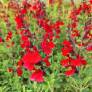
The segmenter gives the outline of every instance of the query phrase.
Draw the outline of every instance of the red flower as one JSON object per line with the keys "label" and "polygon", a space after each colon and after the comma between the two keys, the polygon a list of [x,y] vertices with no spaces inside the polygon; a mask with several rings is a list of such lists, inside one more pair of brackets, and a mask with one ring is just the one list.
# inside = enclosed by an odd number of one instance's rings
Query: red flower
{"label": "red flower", "polygon": [[74,37],[79,36],[79,31],[77,30],[73,30],[72,33],[73,38]]}
{"label": "red flower", "polygon": [[42,59],[40,55],[37,51],[33,52],[28,52],[24,55],[22,59],[24,63],[35,64],[39,63],[41,60]]}
{"label": "red flower", "polygon": [[85,65],[86,64],[86,60],[85,60],[81,57],[79,56],[75,59],[73,59],[69,62],[71,62],[71,65],[76,67],[77,66]]}
{"label": "red flower", "polygon": [[19,28],[23,27],[23,21],[21,16],[17,16],[15,19],[15,20],[17,24],[18,29]]}
{"label": "red flower", "polygon": [[44,40],[41,44],[41,47],[43,51],[46,55],[49,55],[52,51],[52,50],[55,46],[53,42],[48,42]]}
{"label": "red flower", "polygon": [[13,68],[10,68],[10,67],[6,70],[11,73],[13,72]]}
{"label": "red flower", "polygon": [[48,42],[49,48],[52,49],[56,46],[55,45],[53,42]]}
{"label": "red flower", "polygon": [[54,2],[54,0],[49,0],[49,4],[53,4]]}
{"label": "red flower", "polygon": [[77,22],[73,22],[71,25],[72,28],[76,28],[77,26]]}
{"label": "red flower", "polygon": [[64,40],[62,44],[65,46],[70,47],[71,45],[70,41],[66,40]]}
{"label": "red flower", "polygon": [[22,70],[19,66],[16,71],[17,71],[17,75],[20,76],[22,76],[23,71]]}
{"label": "red flower", "polygon": [[80,6],[76,11],[76,15],[79,15],[82,11],[82,7]]}
{"label": "red flower", "polygon": [[45,61],[46,65],[47,66],[49,67],[50,66],[49,57],[47,55],[43,60],[44,63]]}
{"label": "red flower", "polygon": [[23,64],[23,61],[21,60],[20,59],[17,63],[17,64],[20,68]]}
{"label": "red flower", "polygon": [[21,47],[24,48],[30,47],[31,44],[29,38],[26,36],[22,36],[21,39],[22,40],[21,43]]}
{"label": "red flower", "polygon": [[81,64],[82,64],[80,59],[79,58],[71,60],[71,64],[74,66],[81,66]]}
{"label": "red flower", "polygon": [[21,12],[21,14],[26,14],[27,12],[27,10],[26,9],[22,9]]}
{"label": "red flower", "polygon": [[62,55],[66,56],[70,54],[68,53],[71,53],[73,49],[72,47],[65,47],[61,49],[62,53]]}
{"label": "red flower", "polygon": [[47,20],[39,19],[41,20],[38,20],[39,25],[42,26],[43,29],[48,33],[52,33],[52,27],[49,25]]}
{"label": "red flower", "polygon": [[6,38],[7,41],[11,39],[12,37],[12,33],[13,32],[9,31]]}
{"label": "red flower", "polygon": [[25,48],[30,47],[30,41],[29,40],[21,43],[21,48]]}
{"label": "red flower", "polygon": [[76,69],[74,68],[72,68],[68,70],[65,72],[66,77],[67,76],[71,76],[75,73]]}
{"label": "red flower", "polygon": [[65,24],[61,21],[56,21],[56,23],[54,25],[55,28],[59,28],[61,26]]}
{"label": "red flower", "polygon": [[63,59],[65,60],[61,60],[60,64],[65,67],[69,66],[69,59]]}
{"label": "red flower", "polygon": [[21,40],[23,41],[27,41],[28,39],[28,37],[27,36],[23,36],[22,34]]}
{"label": "red flower", "polygon": [[92,45],[88,46],[87,47],[86,49],[89,51],[92,51]]}
{"label": "red flower", "polygon": [[44,82],[43,74],[44,74],[42,70],[37,70],[33,73],[32,74],[30,77],[30,80],[33,81],[40,82]]}
{"label": "red flower", "polygon": [[4,42],[3,41],[1,36],[0,39],[0,43]]}
{"label": "red flower", "polygon": [[61,49],[63,55],[66,56],[73,51],[72,45],[71,44],[68,40],[64,40],[62,44],[65,46]]}

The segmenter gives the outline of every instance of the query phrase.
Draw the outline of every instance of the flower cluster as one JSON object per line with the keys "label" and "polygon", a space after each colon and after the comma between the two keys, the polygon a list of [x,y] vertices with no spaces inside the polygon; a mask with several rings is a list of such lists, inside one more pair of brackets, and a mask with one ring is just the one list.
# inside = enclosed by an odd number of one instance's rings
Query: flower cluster
{"label": "flower cluster", "polygon": [[[50,59],[54,52],[54,48],[56,51],[58,47],[57,41],[61,39],[63,37],[60,37],[62,33],[61,29],[63,25],[66,29],[67,27],[66,36],[64,40],[60,46],[62,56],[64,56],[64,59],[60,61],[61,67],[64,67],[65,69],[65,75],[67,76],[71,76],[75,74],[76,72],[78,75],[79,70],[78,68],[87,64],[86,58],[80,53],[81,49],[87,51],[92,51],[92,19],[91,15],[92,11],[92,0],[88,0],[90,1],[88,2],[85,1],[81,3],[79,7],[75,7],[77,6],[73,3],[73,8],[69,15],[69,23],[65,24],[62,19],[59,19],[59,18],[53,22],[51,19],[49,19],[46,9],[46,5],[42,2],[39,0],[34,0],[30,3],[29,1],[25,0],[24,0],[21,5],[17,4],[13,7],[13,2],[8,6],[12,7],[17,9],[16,13],[14,17],[15,27],[15,31],[17,32],[11,32],[13,31],[9,28],[11,24],[8,23],[8,17],[6,21],[8,31],[6,35],[5,40],[2,39],[4,39],[0,34],[0,43],[1,45],[4,41],[5,42],[8,48],[15,46],[16,48],[16,43],[11,39],[14,39],[13,35],[14,36],[15,34],[19,37],[18,42],[19,45],[21,49],[19,50],[18,54],[20,55],[17,62],[16,66],[14,69],[10,67],[8,68],[8,72],[16,72],[18,76],[22,76],[24,71],[23,70],[27,71],[30,73],[29,78],[32,81],[41,82],[45,82],[44,77],[46,74],[46,69],[50,68],[51,63],[50,60]],[[79,18],[80,18],[81,15],[87,16],[86,22],[83,25],[81,30],[79,28],[80,23],[81,23]],[[50,5],[51,4],[54,3],[54,0],[49,0]],[[35,21],[35,29],[32,25],[33,21]],[[33,29],[34,30],[36,31],[34,33]]]}
{"label": "flower cluster", "polygon": [[[20,36],[20,45],[23,50],[24,48],[24,53],[18,62],[18,66],[17,70],[18,76],[21,76],[22,75],[22,71],[21,68],[23,67],[25,68],[32,73],[30,77],[30,80],[39,82],[43,82],[44,80],[43,76],[46,74],[44,70],[41,68],[44,67],[43,64],[44,63],[46,64],[47,68],[50,67],[51,63],[50,65],[49,59],[52,54],[53,50],[55,47],[55,43],[53,42],[56,37],[57,39],[57,34],[59,37],[60,30],[60,26],[62,26],[65,24],[61,21],[57,21],[54,23],[50,23],[52,22],[48,19],[44,17],[46,17],[46,12],[44,8],[45,6],[43,2],[37,1],[32,4],[27,3],[29,2],[23,2],[23,7],[25,8],[20,9],[20,11],[18,15],[17,15],[15,19],[17,31],[19,31],[18,33]],[[36,20],[38,25],[43,29],[41,30],[44,30],[43,38],[40,43],[39,42],[40,47],[38,47],[34,45],[33,44],[33,40],[31,39],[34,39],[35,35],[36,34],[32,33],[28,26],[27,21],[26,23],[25,17],[27,13],[27,12],[31,12],[30,13],[35,20]],[[39,54],[42,52],[45,54],[45,57],[43,57]],[[40,39],[35,39],[38,40]]]}
{"label": "flower cluster", "polygon": [[[87,40],[92,40],[92,37],[90,33],[92,29],[92,22],[91,17],[88,17],[88,20],[86,21],[84,26],[82,30],[85,32],[81,33],[83,34],[83,36],[79,35],[81,34],[80,31],[78,30],[78,26],[80,22],[79,19],[79,17],[77,17],[83,13],[87,16],[89,16],[92,12],[92,6],[90,1],[90,3],[84,2],[80,4],[80,6],[76,8],[77,7],[73,6],[73,9],[69,17],[71,19],[71,23],[69,23],[67,32],[68,34],[69,39],[64,41],[62,44],[63,44],[63,47],[61,51],[62,51],[62,55],[65,56],[65,59],[61,60],[61,62],[60,62],[62,66],[66,68],[65,75],[68,76],[75,75],[73,74],[78,73],[78,67],[80,67],[87,64],[87,60],[86,62],[85,57],[81,56],[79,52],[78,53],[77,49],[82,49],[82,47],[84,51],[85,49],[89,51],[92,51],[92,46],[90,41],[86,42],[84,41]],[[76,39],[80,38],[81,36],[81,38],[80,42],[76,42],[79,41]]]}

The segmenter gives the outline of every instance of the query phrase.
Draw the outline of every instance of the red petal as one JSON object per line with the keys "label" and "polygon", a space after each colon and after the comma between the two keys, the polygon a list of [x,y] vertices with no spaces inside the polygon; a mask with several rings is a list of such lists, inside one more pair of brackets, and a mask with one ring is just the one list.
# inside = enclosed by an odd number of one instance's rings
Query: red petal
{"label": "red petal", "polygon": [[25,64],[25,62],[29,62],[29,64],[36,64],[40,62],[42,58],[41,58],[40,54],[36,51],[34,52],[28,52],[24,55],[22,59],[24,62]]}

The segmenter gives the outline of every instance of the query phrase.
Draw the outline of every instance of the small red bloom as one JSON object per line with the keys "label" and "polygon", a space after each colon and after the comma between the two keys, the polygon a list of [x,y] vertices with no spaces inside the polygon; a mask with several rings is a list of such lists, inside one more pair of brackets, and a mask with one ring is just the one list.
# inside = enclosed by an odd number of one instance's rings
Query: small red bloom
{"label": "small red bloom", "polygon": [[49,0],[49,4],[53,4],[54,2],[54,0]]}
{"label": "small red bloom", "polygon": [[13,32],[9,31],[6,38],[7,41],[11,39],[12,37],[12,33]]}
{"label": "small red bloom", "polygon": [[72,69],[67,70],[65,73],[66,76],[70,76],[74,75],[75,71],[76,71],[75,68],[70,68]]}
{"label": "small red bloom", "polygon": [[52,33],[52,27],[49,25],[47,20],[39,19],[41,20],[38,20],[39,25],[42,26],[43,29],[48,33]]}
{"label": "small red bloom", "polygon": [[22,76],[23,72],[21,68],[19,67],[16,69],[17,73],[18,76]]}
{"label": "small red bloom", "polygon": [[23,61],[21,60],[20,59],[17,63],[17,64],[20,68],[23,64]]}
{"label": "small red bloom", "polygon": [[25,48],[30,47],[31,44],[29,38],[26,36],[22,36],[21,39],[21,44],[20,44],[22,48]]}
{"label": "small red bloom", "polygon": [[25,48],[30,47],[30,41],[29,40],[24,42],[23,42],[19,45],[21,45],[21,48]]}
{"label": "small red bloom", "polygon": [[44,40],[41,44],[42,49],[45,54],[48,55],[52,52],[52,50],[55,46],[53,42],[48,42]]}
{"label": "small red bloom", "polygon": [[42,70],[37,70],[33,73],[32,74],[30,77],[30,80],[33,81],[40,82],[44,82],[43,74],[44,76],[44,74]]}
{"label": "small red bloom", "polygon": [[61,60],[60,64],[65,67],[69,66],[69,59],[63,59],[65,60]]}
{"label": "small red bloom", "polygon": [[85,65],[86,64],[86,60],[85,60],[81,57],[79,56],[75,59],[73,59],[69,62],[71,62],[71,65],[76,67],[77,66]]}
{"label": "small red bloom", "polygon": [[4,42],[3,41],[1,36],[0,39],[0,43]]}
{"label": "small red bloom", "polygon": [[79,36],[79,31],[77,30],[73,30],[72,33],[72,37],[76,37]]}
{"label": "small red bloom", "polygon": [[73,49],[72,47],[64,47],[60,50],[62,51],[62,55],[66,56],[70,54],[68,53],[71,53]]}
{"label": "small red bloom", "polygon": [[21,14],[26,14],[27,12],[27,10],[26,9],[22,9],[21,12]]}
{"label": "small red bloom", "polygon": [[66,40],[64,40],[62,44],[65,46],[61,49],[63,55],[66,56],[73,51],[72,45],[71,45],[70,41]]}
{"label": "small red bloom", "polygon": [[48,42],[49,48],[52,49],[56,46],[55,45],[53,42]]}
{"label": "small red bloom", "polygon": [[81,64],[82,64],[80,59],[76,58],[78,59],[75,59],[71,60],[71,64],[74,66],[81,66]]}
{"label": "small red bloom", "polygon": [[13,72],[13,68],[8,68],[7,71],[11,73]]}
{"label": "small red bloom", "polygon": [[45,61],[46,65],[47,66],[49,67],[51,65],[49,61],[49,57],[47,55],[43,60],[44,63]]}
{"label": "small red bloom", "polygon": [[56,23],[54,25],[55,28],[59,28],[60,26],[64,25],[64,23],[60,21],[56,21]]}
{"label": "small red bloom", "polygon": [[64,40],[62,44],[65,46],[70,47],[71,45],[70,41],[66,40]]}
{"label": "small red bloom", "polygon": [[19,28],[23,27],[23,21],[21,16],[17,16],[15,19],[18,29]]}
{"label": "small red bloom", "polygon": [[87,46],[86,50],[91,51],[92,51],[92,45],[88,46]]}

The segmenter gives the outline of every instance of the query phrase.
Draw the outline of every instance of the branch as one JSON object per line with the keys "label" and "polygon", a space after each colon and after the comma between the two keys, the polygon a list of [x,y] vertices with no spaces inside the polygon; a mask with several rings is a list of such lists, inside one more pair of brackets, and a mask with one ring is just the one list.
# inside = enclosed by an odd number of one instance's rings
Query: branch
{"label": "branch", "polygon": [[72,30],[69,26],[68,29],[68,33],[69,39],[73,47],[73,51],[75,55],[77,55],[75,43],[75,41],[72,36],[71,33]]}
{"label": "branch", "polygon": [[90,30],[86,30],[86,28],[87,26],[92,24],[92,17],[91,16],[87,18],[89,19],[85,22],[85,26],[82,38],[82,43],[86,35],[89,31]]}
{"label": "branch", "polygon": [[74,0],[71,0],[71,4],[72,4],[74,9],[76,9],[76,6]]}

